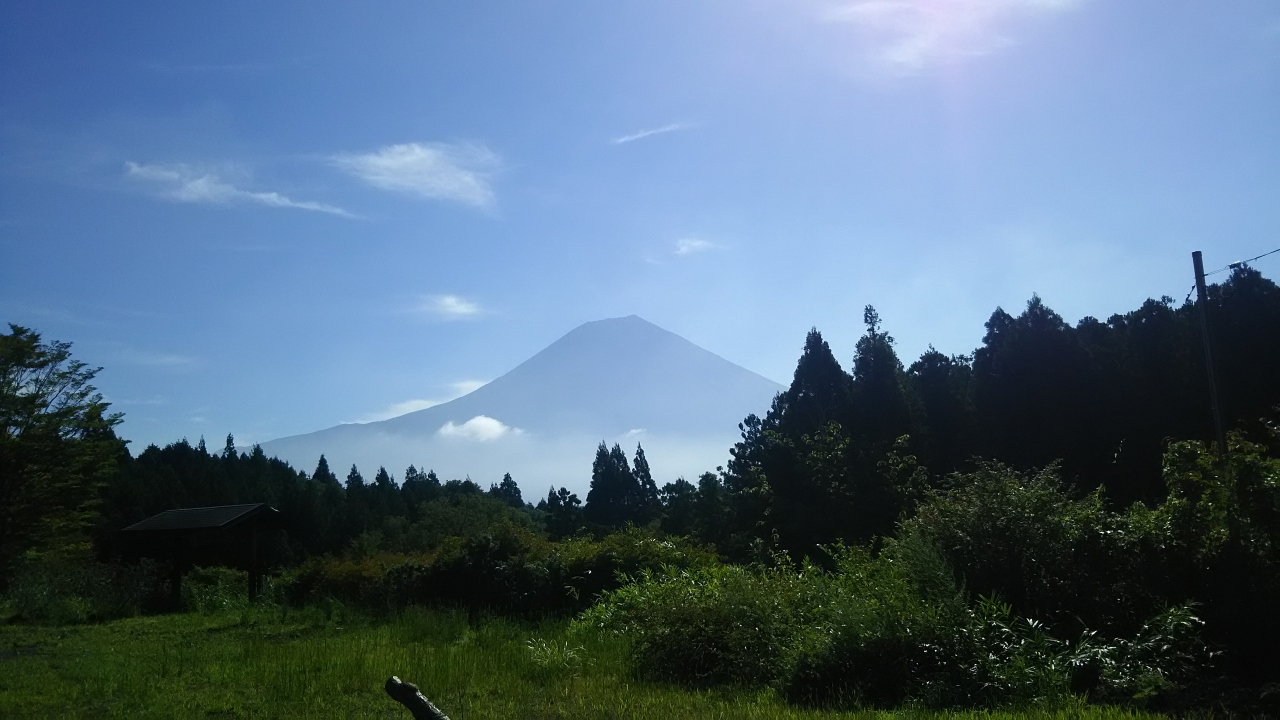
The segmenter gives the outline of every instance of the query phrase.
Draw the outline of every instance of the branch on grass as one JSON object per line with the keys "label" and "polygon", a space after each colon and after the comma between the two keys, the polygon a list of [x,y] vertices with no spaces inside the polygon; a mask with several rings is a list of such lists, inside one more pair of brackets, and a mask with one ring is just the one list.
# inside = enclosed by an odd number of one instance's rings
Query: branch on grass
{"label": "branch on grass", "polygon": [[401,681],[397,676],[393,676],[387,680],[384,688],[387,694],[393,699],[407,708],[416,720],[449,720],[449,718],[422,695],[417,686]]}

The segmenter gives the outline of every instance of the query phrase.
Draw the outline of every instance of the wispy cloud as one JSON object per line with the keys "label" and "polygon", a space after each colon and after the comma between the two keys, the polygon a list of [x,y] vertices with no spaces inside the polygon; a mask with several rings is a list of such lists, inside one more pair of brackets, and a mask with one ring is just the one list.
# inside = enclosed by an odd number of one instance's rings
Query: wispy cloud
{"label": "wispy cloud", "polygon": [[630,134],[625,135],[612,139],[612,144],[623,144],[632,142],[653,136],[672,132],[688,128],[687,123],[676,122],[661,127],[643,130]]}
{"label": "wispy cloud", "polygon": [[419,312],[445,320],[458,320],[475,319],[486,312],[478,303],[459,296],[450,294],[425,297],[417,308]]}
{"label": "wispy cloud", "polygon": [[366,154],[342,154],[331,158],[336,165],[375,187],[430,199],[453,201],[479,208],[490,208],[496,203],[491,181],[492,174],[500,167],[500,157],[481,143],[407,143],[387,146]]}
{"label": "wispy cloud", "polygon": [[111,404],[130,406],[160,406],[168,404],[168,399],[161,396],[157,396],[147,399],[110,399]]}
{"label": "wispy cloud", "polygon": [[184,369],[192,367],[197,363],[197,359],[191,356],[173,353],[154,352],[122,347],[116,354],[116,360],[124,364],[148,367],[176,369]]}
{"label": "wispy cloud", "polygon": [[355,422],[361,423],[376,422],[384,420],[440,405],[467,394],[485,385],[488,381],[472,380],[463,380],[447,384],[451,392],[447,397],[436,399],[412,399],[393,404],[380,411],[368,414]]}
{"label": "wispy cloud", "polygon": [[455,397],[460,397],[474,391],[487,384],[489,381],[475,380],[463,380],[448,384],[455,394]]}
{"label": "wispy cloud", "polygon": [[297,201],[276,192],[258,192],[241,189],[224,180],[214,173],[202,171],[184,164],[141,164],[133,162],[125,162],[126,176],[133,180],[147,183],[157,188],[161,197],[178,202],[216,204],[252,203],[274,207],[292,208],[326,213],[347,217],[355,217],[350,212],[334,206],[310,201]]}
{"label": "wispy cloud", "polygon": [[828,22],[847,23],[859,32],[862,46],[868,60],[884,69],[901,74],[910,74],[938,64],[970,57],[990,54],[1015,42],[1009,34],[1011,24],[1024,18],[1047,15],[1077,7],[1083,0],[850,0],[825,5],[822,15]]}
{"label": "wispy cloud", "polygon": [[722,246],[703,239],[695,238],[682,238],[676,241],[673,253],[678,256],[685,256],[702,253],[722,248]]}
{"label": "wispy cloud", "polygon": [[507,425],[496,419],[483,415],[478,415],[458,425],[451,421],[446,423],[437,431],[440,436],[483,442],[497,440],[509,434],[521,434],[520,430]]}

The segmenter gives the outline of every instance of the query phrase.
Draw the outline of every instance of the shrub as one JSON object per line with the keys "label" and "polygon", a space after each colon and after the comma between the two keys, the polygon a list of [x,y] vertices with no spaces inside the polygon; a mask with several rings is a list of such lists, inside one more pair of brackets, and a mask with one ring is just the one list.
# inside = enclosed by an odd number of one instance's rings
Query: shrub
{"label": "shrub", "polygon": [[156,565],[145,561],[137,565],[97,563],[82,555],[29,553],[16,568],[5,601],[14,620],[45,624],[71,624],[101,621],[132,616],[157,608],[162,604],[163,590],[161,576]]}
{"label": "shrub", "polygon": [[536,637],[526,643],[531,660],[545,679],[566,676],[575,677],[583,666],[586,652],[584,647],[566,640],[551,640]]}
{"label": "shrub", "polygon": [[955,679],[945,676],[956,660],[954,637],[967,620],[967,610],[945,566],[931,547],[908,543],[892,546],[876,560],[863,550],[838,547],[830,549],[835,564],[822,609],[814,614],[822,624],[802,634],[783,688],[791,699],[811,704],[894,706],[909,698],[937,703],[951,694]]}
{"label": "shrub", "polygon": [[893,707],[908,702],[932,706],[1057,704],[1068,700],[1073,690],[1116,699],[1140,699],[1184,683],[1205,659],[1196,618],[1185,608],[1176,608],[1149,621],[1133,640],[1107,640],[1088,632],[1077,642],[1064,641],[1039,621],[1017,616],[1009,604],[988,597],[968,606],[937,551],[908,536],[888,544],[878,558],[861,549],[829,548],[833,571],[782,562],[770,567],[717,566],[643,573],[631,583],[609,593],[575,621],[575,632],[604,631],[629,639],[633,669],[644,678],[697,685],[773,685],[792,701],[813,705]]}
{"label": "shrub", "polygon": [[724,566],[713,566],[690,569],[666,568],[661,572],[644,571],[632,582],[606,594],[602,602],[585,612],[575,623],[576,631],[601,630],[629,638],[635,667],[643,677],[695,685],[737,684],[754,685],[776,681],[787,650],[793,645],[798,630],[807,624],[806,615],[819,604],[818,594],[824,590],[821,572],[809,565],[797,571]]}
{"label": "shrub", "polygon": [[184,608],[203,614],[211,614],[229,610],[243,609],[249,605],[247,582],[248,573],[224,567],[212,567],[206,568],[196,567],[183,576],[181,588],[182,603]]}
{"label": "shrub", "polygon": [[622,576],[664,566],[693,567],[715,563],[715,555],[682,539],[660,539],[647,530],[629,529],[597,541],[581,539],[553,543],[517,524],[502,522],[486,533],[468,538],[448,537],[434,553],[414,555],[383,554],[357,559],[320,558],[311,560],[282,578],[284,596],[293,604],[303,604],[330,597],[376,612],[393,612],[411,605],[446,605],[486,611],[531,616],[572,614],[590,605],[601,593],[620,586]]}
{"label": "shrub", "polygon": [[953,476],[951,492],[934,496],[919,506],[916,516],[904,523],[898,537],[937,547],[972,599],[995,595],[1010,603],[1018,614],[1040,618],[1076,633],[1081,625],[1129,634],[1159,609],[1160,601],[1145,581],[1143,548],[1151,528],[1135,521],[1135,517],[1107,511],[1098,492],[1074,500],[1062,485],[1053,466],[1033,473],[1021,473],[994,461],[969,474]]}

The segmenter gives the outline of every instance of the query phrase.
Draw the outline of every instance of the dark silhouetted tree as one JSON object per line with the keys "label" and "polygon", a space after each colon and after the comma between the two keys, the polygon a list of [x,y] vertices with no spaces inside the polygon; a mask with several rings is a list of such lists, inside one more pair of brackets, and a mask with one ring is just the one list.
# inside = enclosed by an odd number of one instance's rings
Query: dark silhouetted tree
{"label": "dark silhouetted tree", "polygon": [[657,486],[652,476],[651,470],[643,449],[638,442],[631,470],[639,493],[638,504],[633,514],[633,521],[639,524],[646,524],[660,517],[662,512],[662,507]]}
{"label": "dark silhouetted tree", "polygon": [[499,499],[511,506],[516,508],[520,508],[524,506],[521,494],[517,484],[513,479],[510,473],[505,473],[500,484],[491,484],[489,491],[490,495]]}
{"label": "dark silhouetted tree", "polygon": [[583,528],[583,514],[579,497],[562,487],[557,491],[553,486],[549,491],[547,498],[538,503],[537,508],[546,513],[546,526],[548,534],[552,539],[560,539],[573,536],[581,532]]}
{"label": "dark silhouetted tree", "polygon": [[44,343],[36,331],[10,324],[8,334],[0,334],[0,590],[5,585],[14,561],[25,551],[71,546],[86,539],[85,531],[96,521],[99,489],[115,474],[119,462],[128,458],[124,443],[113,433],[122,416],[108,413],[108,405],[91,383],[98,371],[71,357],[69,342]]}
{"label": "dark silhouetted tree", "polygon": [[675,482],[665,484],[660,491],[660,498],[662,506],[661,527],[664,532],[671,535],[686,536],[691,535],[694,529],[697,508],[698,488],[680,476]]}
{"label": "dark silhouetted tree", "polygon": [[587,521],[608,528],[621,528],[629,522],[635,522],[642,503],[642,493],[625,455],[617,443],[610,451],[602,441],[598,447],[592,470],[592,479],[584,511]]}

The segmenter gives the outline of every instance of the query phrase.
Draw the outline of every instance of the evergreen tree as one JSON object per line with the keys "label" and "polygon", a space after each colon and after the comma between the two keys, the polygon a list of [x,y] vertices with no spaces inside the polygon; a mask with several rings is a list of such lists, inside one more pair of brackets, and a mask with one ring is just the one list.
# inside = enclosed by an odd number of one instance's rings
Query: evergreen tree
{"label": "evergreen tree", "polygon": [[327,461],[326,457],[322,454],[319,459],[317,466],[311,478],[314,481],[324,485],[329,485],[338,486],[338,479],[331,470]]}
{"label": "evergreen tree", "polygon": [[317,519],[317,526],[312,534],[311,552],[330,552],[338,550],[345,542],[343,535],[345,523],[345,492],[336,475],[332,471],[323,453],[311,478],[311,485],[315,486],[314,501],[316,507],[314,514]]}
{"label": "evergreen tree", "polygon": [[11,324],[9,334],[0,334],[0,590],[4,589],[15,560],[27,551],[69,547],[84,541],[87,529],[96,521],[99,490],[115,473],[119,463],[129,458],[124,443],[113,433],[122,416],[108,413],[109,406],[91,383],[98,371],[71,357],[69,342],[44,343],[37,332]]}
{"label": "evergreen tree", "polygon": [[404,481],[401,487],[401,492],[408,516],[414,522],[418,522],[421,505],[440,496],[441,492],[441,484],[433,470],[424,474],[411,464],[406,470]]}
{"label": "evergreen tree", "polygon": [[372,515],[370,506],[369,489],[357,467],[353,464],[346,478],[346,491],[345,495],[347,512],[345,533],[347,537],[352,538],[358,535],[372,525]]}
{"label": "evergreen tree", "polygon": [[375,516],[375,524],[380,524],[381,520],[387,517],[403,517],[406,513],[406,508],[401,493],[400,487],[395,483],[394,479],[384,467],[380,466],[371,489],[371,494],[374,499],[372,503]]}
{"label": "evergreen tree", "polygon": [[505,473],[503,478],[500,484],[491,484],[488,494],[498,499],[515,508],[521,508],[525,506],[519,489],[517,484],[513,479],[510,473]]}
{"label": "evergreen tree", "polygon": [[987,324],[987,333],[973,358],[974,396],[978,434],[978,453],[1004,460],[1020,467],[1040,467],[1061,459],[1066,476],[1075,477],[1086,467],[1096,467],[1113,458],[1116,449],[1106,441],[1099,395],[1089,391],[1100,384],[1094,365],[1079,341],[1076,331],[1037,297],[1033,296],[1024,312],[1015,319],[998,308]]}
{"label": "evergreen tree", "polygon": [[863,310],[866,332],[857,344],[853,365],[851,388],[853,411],[849,427],[861,451],[878,455],[891,446],[898,437],[919,432],[916,421],[918,401],[907,381],[906,374],[893,348],[894,339],[880,329],[880,318],[875,309],[869,305]]}
{"label": "evergreen tree", "polygon": [[692,534],[695,525],[698,496],[698,488],[680,476],[675,482],[666,484],[661,488],[660,497],[662,508],[661,527],[664,532],[670,535],[687,536]]}
{"label": "evergreen tree", "polygon": [[637,499],[638,503],[633,516],[635,523],[646,524],[661,516],[662,508],[658,489],[652,475],[650,467],[642,447],[638,442],[631,471],[639,494]]}
{"label": "evergreen tree", "polygon": [[730,545],[732,541],[731,534],[734,528],[731,524],[729,501],[725,488],[715,473],[706,472],[699,476],[697,495],[694,508],[693,530],[696,537],[703,542],[713,544],[724,553],[733,551]]}
{"label": "evergreen tree", "polygon": [[814,432],[831,422],[845,422],[847,419],[851,378],[840,366],[829,346],[817,329],[813,327],[808,334],[790,386],[779,398],[769,413],[769,425],[773,425],[790,437],[796,438]]}
{"label": "evergreen tree", "polygon": [[918,446],[922,446],[926,464],[940,475],[958,470],[972,451],[973,436],[972,377],[970,359],[964,356],[946,356],[930,346],[910,368],[908,374],[916,395],[921,401],[924,429],[920,434]]}
{"label": "evergreen tree", "polygon": [[558,491],[553,486],[549,491],[547,498],[539,502],[537,508],[547,513],[546,522],[547,532],[551,538],[556,540],[575,535],[583,529],[583,522],[581,502],[577,496],[562,486]]}
{"label": "evergreen tree", "polygon": [[601,526],[617,529],[637,519],[637,512],[641,505],[642,494],[624,453],[616,443],[611,451],[602,441],[597,449],[596,457],[593,463],[592,479],[584,511],[587,521]]}

